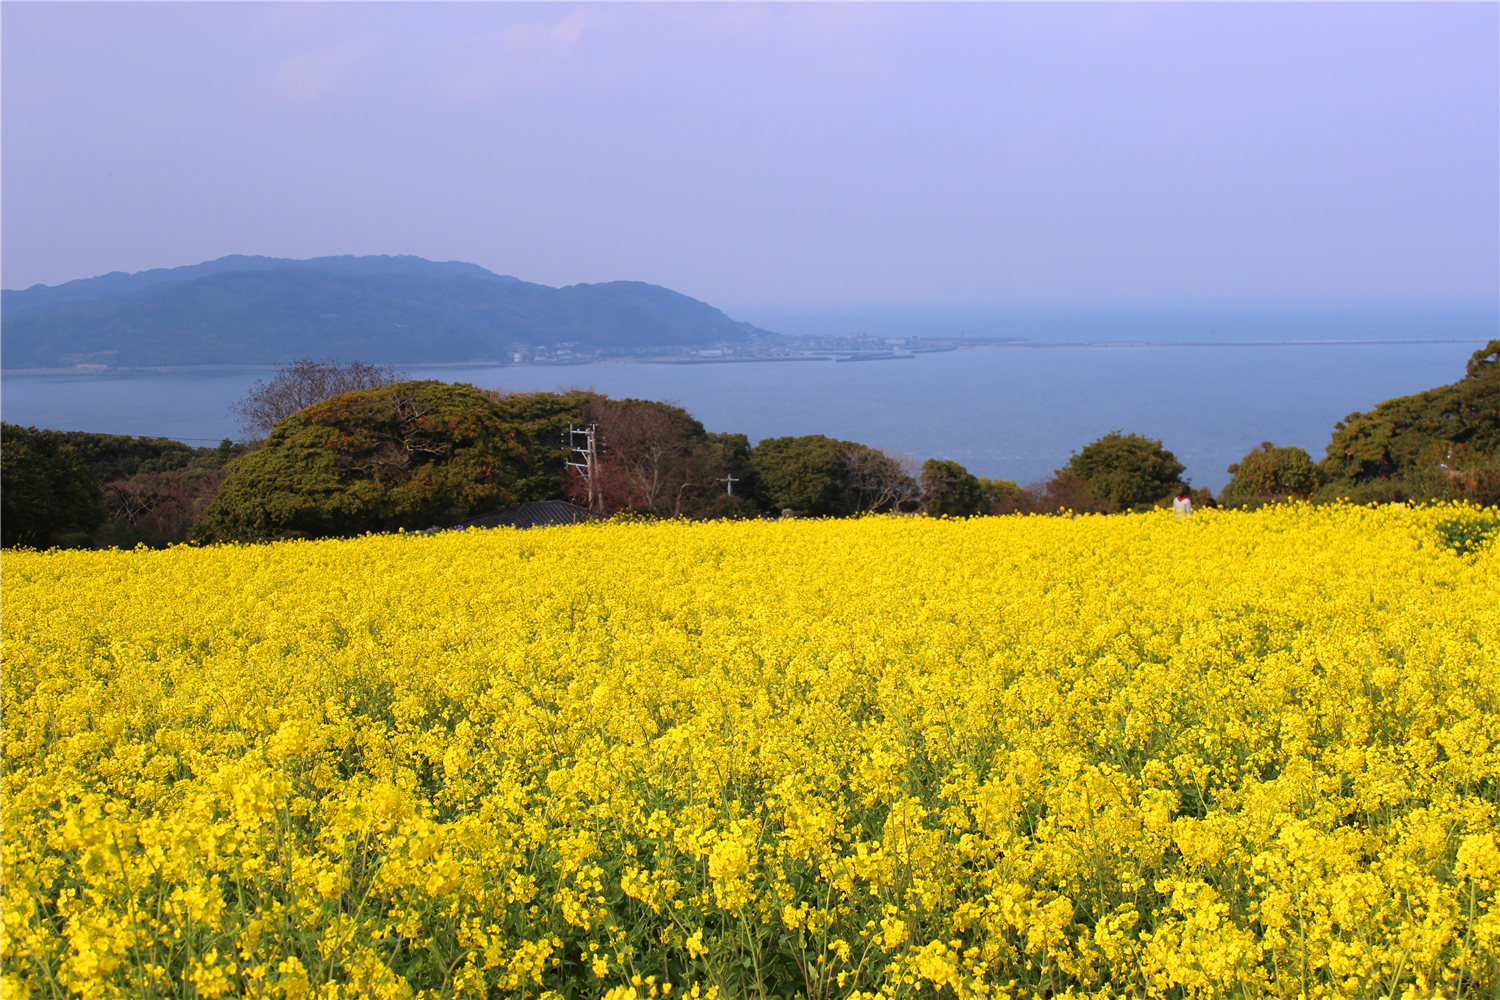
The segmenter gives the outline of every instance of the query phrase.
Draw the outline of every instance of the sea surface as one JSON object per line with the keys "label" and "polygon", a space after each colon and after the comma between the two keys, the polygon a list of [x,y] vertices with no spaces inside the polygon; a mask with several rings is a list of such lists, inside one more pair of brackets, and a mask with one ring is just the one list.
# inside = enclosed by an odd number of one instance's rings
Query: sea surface
{"label": "sea surface", "polygon": [[[709,430],[743,432],[753,440],[786,435],[821,434],[916,456],[956,460],[975,474],[1026,483],[1046,478],[1084,444],[1116,428],[1160,439],[1186,465],[1192,484],[1218,491],[1229,481],[1228,467],[1264,441],[1301,447],[1321,459],[1336,421],[1380,401],[1456,381],[1481,337],[1417,343],[1269,343],[1199,346],[1183,343],[1148,346],[1060,345],[972,348],[899,360],[841,363],[826,361],[715,364],[595,363],[566,366],[408,366],[411,375],[518,391],[588,387],[609,395],[672,401],[692,412]],[[0,382],[0,414],[6,422],[57,429],[171,437],[197,445],[244,436],[227,409],[270,370],[5,375]]]}

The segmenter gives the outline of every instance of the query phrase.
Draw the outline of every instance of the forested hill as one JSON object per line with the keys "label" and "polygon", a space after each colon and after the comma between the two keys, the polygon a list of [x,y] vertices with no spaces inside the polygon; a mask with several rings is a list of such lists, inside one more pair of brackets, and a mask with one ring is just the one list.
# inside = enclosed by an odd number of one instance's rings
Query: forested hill
{"label": "forested hill", "polygon": [[327,257],[303,261],[235,256],[188,267],[126,274],[119,272],[55,286],[4,292],[0,350],[5,368],[68,366],[82,362],[120,367],[164,365],[281,363],[295,357],[328,355],[396,363],[449,362],[499,359],[517,345],[545,346],[575,342],[581,347],[622,350],[742,340],[763,332],[695,299],[656,285],[624,281],[553,288],[500,275],[464,262],[435,262],[416,257]]}
{"label": "forested hill", "polygon": [[266,271],[292,268],[361,274],[392,274],[434,279],[461,277],[483,278],[505,283],[517,283],[517,278],[493,273],[478,265],[459,261],[437,262],[414,256],[329,256],[302,260],[261,256],[230,255],[202,263],[172,268],[158,268],[132,273],[117,271],[94,277],[74,280],[56,286],[34,285],[25,290],[0,290],[0,311],[7,319],[25,311],[67,303],[87,301],[107,296],[133,293],[166,283],[187,281],[222,272]]}

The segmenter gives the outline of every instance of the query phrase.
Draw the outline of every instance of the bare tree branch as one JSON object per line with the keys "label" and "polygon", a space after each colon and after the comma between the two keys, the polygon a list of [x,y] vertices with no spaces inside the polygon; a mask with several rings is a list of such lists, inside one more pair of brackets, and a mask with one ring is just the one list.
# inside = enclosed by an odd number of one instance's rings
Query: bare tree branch
{"label": "bare tree branch", "polygon": [[900,510],[917,502],[921,493],[917,481],[921,466],[913,456],[889,453],[878,449],[860,446],[841,451],[840,457],[848,474],[848,481],[856,502],[856,513]]}
{"label": "bare tree branch", "polygon": [[[722,490],[720,465],[715,451],[704,439],[702,428],[685,411],[670,405],[636,400],[590,402],[585,409],[582,419],[599,427],[601,448],[593,482],[607,512],[630,510],[662,516],[682,516],[693,500]],[[575,477],[566,486],[569,496],[585,495],[588,487]]]}
{"label": "bare tree branch", "polygon": [[229,408],[247,434],[262,437],[284,418],[308,406],[347,392],[380,387],[408,380],[410,376],[389,366],[379,366],[356,361],[343,364],[332,358],[318,360],[303,358],[278,367],[276,374],[269,383],[258,380],[245,396]]}
{"label": "bare tree branch", "polygon": [[102,487],[106,508],[113,519],[132,527],[147,523],[189,520],[198,515],[205,504],[212,499],[221,477],[219,473],[192,476],[173,471],[163,472],[139,473],[107,483]]}

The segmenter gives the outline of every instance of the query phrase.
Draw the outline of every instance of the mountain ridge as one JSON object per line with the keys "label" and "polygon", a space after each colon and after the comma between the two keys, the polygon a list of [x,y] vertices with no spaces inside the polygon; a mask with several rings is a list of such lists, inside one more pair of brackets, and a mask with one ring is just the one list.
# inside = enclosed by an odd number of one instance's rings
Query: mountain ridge
{"label": "mountain ridge", "polygon": [[5,368],[58,367],[90,362],[114,367],[280,363],[298,356],[334,355],[394,363],[457,362],[500,359],[520,346],[547,347],[570,343],[601,351],[623,352],[745,340],[768,332],[734,320],[714,307],[661,286],[631,280],[555,287],[527,282],[463,262],[435,262],[416,257],[324,257],[306,261],[233,255],[197,265],[129,274],[119,272],[57,285],[4,292],[0,339]]}
{"label": "mountain ridge", "polygon": [[51,286],[38,283],[21,290],[0,289],[0,315],[12,315],[26,310],[69,302],[86,301],[110,295],[129,294],[171,281],[185,281],[227,271],[272,270],[295,268],[363,273],[422,274],[434,276],[466,276],[483,277],[508,283],[520,281],[512,276],[495,274],[478,265],[458,261],[436,262],[412,255],[339,255],[302,259],[233,254],[192,265],[149,269],[137,272],[114,271],[92,277],[76,279]]}

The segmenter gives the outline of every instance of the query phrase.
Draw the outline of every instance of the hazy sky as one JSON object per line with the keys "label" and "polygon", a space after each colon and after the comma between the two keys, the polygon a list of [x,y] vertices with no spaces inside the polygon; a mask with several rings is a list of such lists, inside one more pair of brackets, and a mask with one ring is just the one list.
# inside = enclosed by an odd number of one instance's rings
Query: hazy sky
{"label": "hazy sky", "polygon": [[638,278],[722,305],[1235,299],[1496,298],[1500,264],[1500,4],[823,4],[744,5],[8,3],[3,6],[3,286],[16,288],[108,272],[185,264],[232,253],[292,256],[393,253],[466,260],[547,285]]}

